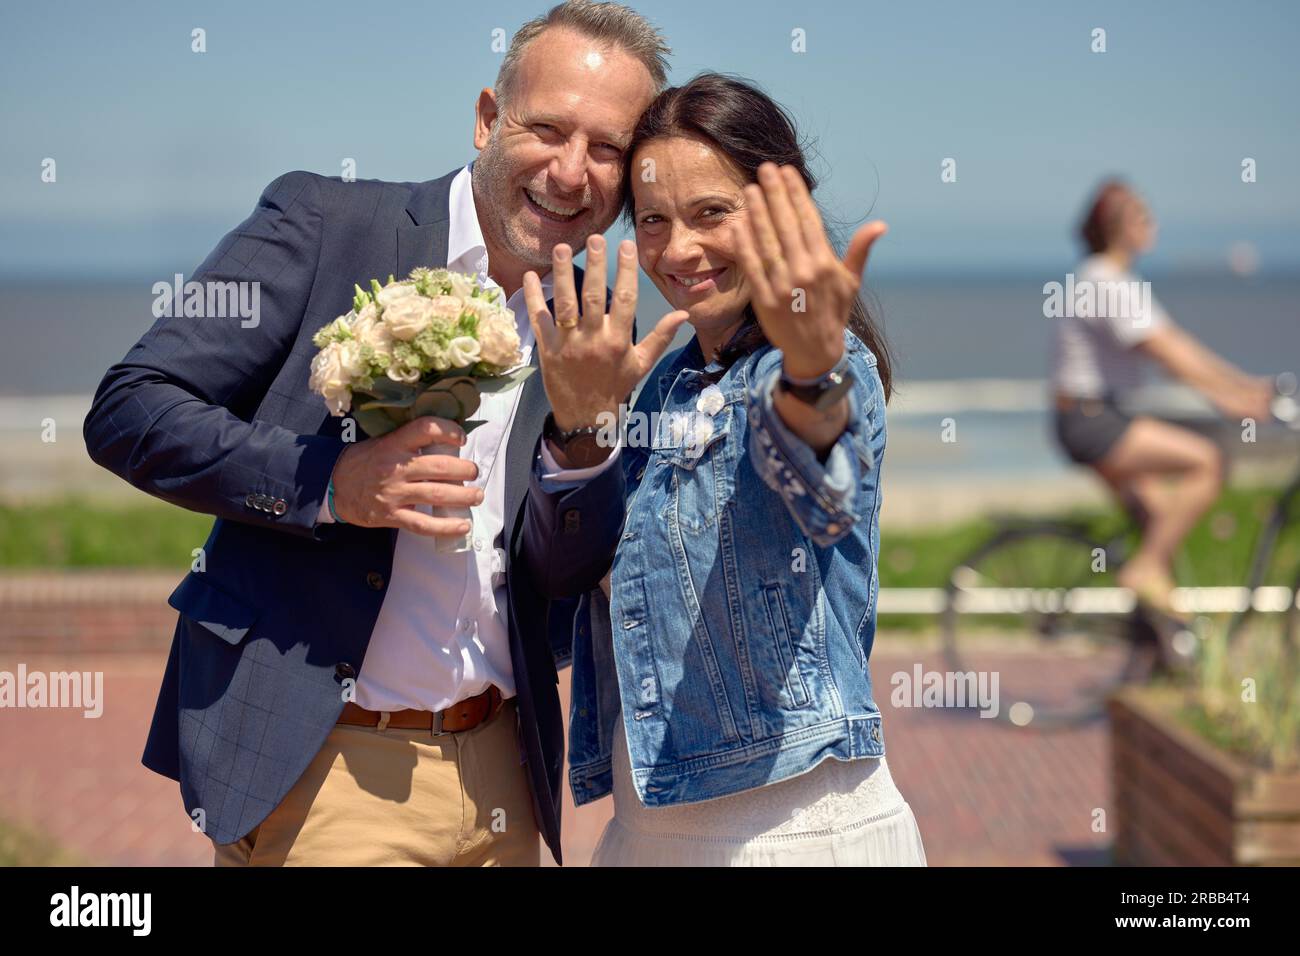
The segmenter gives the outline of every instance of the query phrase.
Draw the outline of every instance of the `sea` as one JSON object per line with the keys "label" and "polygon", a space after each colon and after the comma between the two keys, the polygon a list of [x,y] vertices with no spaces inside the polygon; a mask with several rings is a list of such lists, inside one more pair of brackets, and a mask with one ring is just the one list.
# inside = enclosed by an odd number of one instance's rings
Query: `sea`
{"label": "sea", "polygon": [[[1049,430],[1047,377],[1054,321],[1044,317],[1044,275],[1030,275],[942,275],[876,279],[869,287],[869,300],[894,351],[896,392],[888,412],[888,472],[893,482],[1041,483],[1079,471],[1054,448]],[[153,321],[154,277],[77,282],[0,280],[0,462],[19,434],[31,435],[54,407],[70,415],[85,407],[107,367],[121,358]],[[1224,357],[1254,374],[1300,373],[1300,275],[1171,274],[1150,278],[1155,296],[1176,321]],[[1231,441],[1239,426],[1215,425],[1212,410],[1191,391],[1156,377],[1135,399],[1140,409],[1216,429]],[[647,282],[639,317],[643,331],[666,309]],[[1277,440],[1295,440],[1290,432]]]}

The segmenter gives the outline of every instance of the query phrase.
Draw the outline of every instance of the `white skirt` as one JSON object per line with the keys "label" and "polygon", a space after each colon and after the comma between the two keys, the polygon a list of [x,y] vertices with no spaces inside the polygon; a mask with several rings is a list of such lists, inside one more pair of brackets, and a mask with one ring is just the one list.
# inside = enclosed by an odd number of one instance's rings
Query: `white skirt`
{"label": "white skirt", "polygon": [[616,732],[612,766],[615,813],[602,834],[593,857],[592,866],[926,866],[924,848],[913,812],[897,789],[883,757],[846,762],[830,757],[805,773],[752,790],[695,803],[649,808],[642,804],[633,786],[624,732]]}

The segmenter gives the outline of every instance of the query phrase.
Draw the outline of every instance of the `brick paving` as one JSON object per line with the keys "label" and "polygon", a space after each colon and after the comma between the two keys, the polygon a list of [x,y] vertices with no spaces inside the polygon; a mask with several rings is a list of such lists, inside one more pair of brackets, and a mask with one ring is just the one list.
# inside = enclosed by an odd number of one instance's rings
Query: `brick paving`
{"label": "brick paving", "polygon": [[[887,692],[880,697],[892,774],[916,815],[931,865],[1074,865],[1105,862],[1108,838],[1091,830],[1094,809],[1109,806],[1105,766],[1107,747],[1104,726],[1040,735],[976,717],[944,711],[891,708]],[[73,710],[22,710],[4,711],[0,785],[0,817],[33,825],[90,862],[118,865],[207,865],[212,855],[205,837],[192,832],[175,783],[144,769],[139,760],[165,658],[161,652],[137,652],[113,655],[0,655],[0,669],[14,671],[20,658],[30,670],[102,670],[105,675],[104,715],[89,720]],[[585,865],[613,806],[609,798],[576,810],[565,792],[565,864]],[[942,667],[937,655],[912,653],[883,639],[872,659],[873,673],[887,687],[887,673],[910,669],[916,659],[929,669]]]}
{"label": "brick paving", "polygon": [[[0,818],[37,828],[87,862],[114,865],[209,865],[210,843],[191,829],[175,783],[143,768],[140,758],[166,656],[172,614],[147,605],[164,600],[173,575],[138,592],[142,615],[127,641],[133,650],[113,653],[100,650],[107,642],[92,639],[89,651],[61,650],[76,640],[73,634],[58,642],[60,653],[41,652],[32,632],[25,639],[10,628],[0,641],[0,670],[15,671],[20,661],[31,671],[103,670],[105,704],[101,718],[87,719],[78,711],[47,709],[0,710]],[[892,774],[917,817],[931,865],[1095,865],[1109,862],[1107,833],[1093,831],[1096,810],[1109,808],[1106,724],[1048,734],[1022,730],[966,712],[892,707],[889,676],[920,663],[925,670],[944,670],[940,653],[912,637],[895,638],[879,636],[871,662]],[[565,792],[565,865],[585,865],[613,807],[609,798],[576,810]],[[1036,667],[1036,660],[979,663],[979,667]],[[119,616],[112,627],[118,635],[129,629]],[[104,599],[102,592],[79,602],[88,606]],[[562,672],[562,691],[567,702],[567,671]],[[13,609],[0,599],[0,617]]]}

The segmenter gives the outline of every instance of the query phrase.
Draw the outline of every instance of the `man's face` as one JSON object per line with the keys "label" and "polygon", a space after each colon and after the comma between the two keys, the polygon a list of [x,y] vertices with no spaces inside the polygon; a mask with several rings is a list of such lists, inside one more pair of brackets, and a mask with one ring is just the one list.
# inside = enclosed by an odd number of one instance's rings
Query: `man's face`
{"label": "man's face", "polygon": [[528,45],[520,59],[508,99],[500,106],[491,91],[484,91],[479,100],[474,144],[481,152],[474,166],[475,199],[481,227],[493,256],[503,252],[523,268],[549,272],[553,246],[563,242],[578,250],[592,233],[603,233],[617,216],[625,150],[638,117],[655,95],[649,71],[632,56],[567,30],[550,28]]}

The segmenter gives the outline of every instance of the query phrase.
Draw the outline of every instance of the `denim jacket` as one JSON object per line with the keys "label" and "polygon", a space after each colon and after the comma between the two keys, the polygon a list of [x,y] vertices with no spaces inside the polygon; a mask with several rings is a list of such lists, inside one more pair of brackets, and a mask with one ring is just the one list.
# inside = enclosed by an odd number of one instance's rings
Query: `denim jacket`
{"label": "denim jacket", "polygon": [[647,807],[694,802],[751,789],[805,772],[828,757],[848,760],[884,754],[880,712],[873,699],[867,663],[875,634],[881,462],[886,439],[884,395],[874,356],[855,336],[845,333],[854,376],[849,424],[824,462],[782,423],[772,404],[782,354],[767,346],[734,363],[713,387],[700,388],[705,364],[697,340],[664,358],[646,381],[628,423],[622,458],[626,490],[625,520],[611,571],[609,604],[599,589],[582,597],[574,629],[569,753],[571,786],[577,806],[611,792],[611,734],[625,732],[636,791]]}

